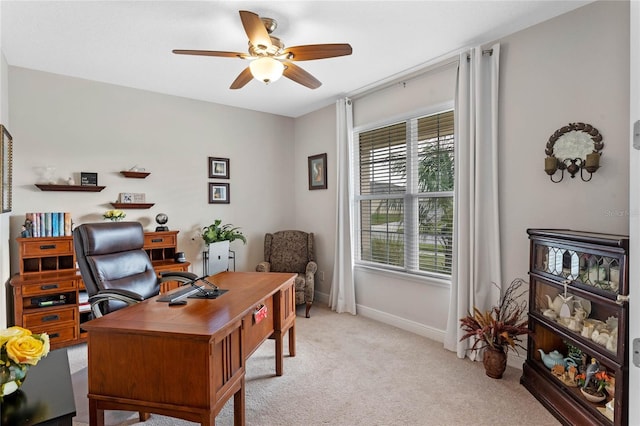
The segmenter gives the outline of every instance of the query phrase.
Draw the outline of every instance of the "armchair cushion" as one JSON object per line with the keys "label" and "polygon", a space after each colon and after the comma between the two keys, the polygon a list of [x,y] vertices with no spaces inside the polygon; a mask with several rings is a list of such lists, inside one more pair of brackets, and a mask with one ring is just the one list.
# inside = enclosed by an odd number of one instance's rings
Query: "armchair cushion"
{"label": "armchair cushion", "polygon": [[280,231],[273,234],[266,234],[265,239],[265,260],[270,263],[272,272],[289,272],[306,273],[307,263],[315,258],[313,248],[313,237],[304,232],[298,231]]}
{"label": "armchair cushion", "polygon": [[265,234],[264,249],[264,261],[259,263],[256,267],[257,272],[290,272],[297,273],[295,280],[295,304],[307,303],[306,316],[309,317],[309,310],[314,298],[314,278],[318,267],[315,261],[314,244],[314,234],[295,230],[286,230]]}

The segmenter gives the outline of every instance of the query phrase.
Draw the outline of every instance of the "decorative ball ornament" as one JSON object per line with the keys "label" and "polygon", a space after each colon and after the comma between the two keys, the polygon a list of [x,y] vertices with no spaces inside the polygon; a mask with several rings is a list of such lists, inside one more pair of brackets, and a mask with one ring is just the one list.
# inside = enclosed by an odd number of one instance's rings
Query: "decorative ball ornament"
{"label": "decorative ball ornament", "polygon": [[156,232],[164,231],[168,231],[169,230],[168,226],[166,226],[167,221],[168,223],[168,217],[165,213],[160,213],[156,215],[155,219],[159,226],[156,227]]}

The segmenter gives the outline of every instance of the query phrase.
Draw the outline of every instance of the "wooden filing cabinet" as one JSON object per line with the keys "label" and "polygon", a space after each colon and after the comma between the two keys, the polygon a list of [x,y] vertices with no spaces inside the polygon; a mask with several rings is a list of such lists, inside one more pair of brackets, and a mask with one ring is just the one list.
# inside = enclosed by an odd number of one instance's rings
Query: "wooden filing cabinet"
{"label": "wooden filing cabinet", "polygon": [[11,279],[11,310],[14,324],[27,328],[34,333],[48,332],[52,349],[76,344],[85,340],[80,331],[79,293],[84,290],[81,278],[75,267],[76,263],[72,236],[65,237],[18,238],[20,273]]}
{"label": "wooden filing cabinet", "polygon": [[[50,338],[51,348],[55,349],[84,342],[87,336],[80,325],[91,318],[90,307],[85,303],[80,303],[87,297],[80,273],[76,268],[76,261],[72,236],[60,237],[17,238],[19,253],[19,274],[11,278],[9,288],[10,314],[13,324],[27,328],[34,333],[47,332]],[[153,266],[158,274],[163,271],[188,271],[190,263],[178,263],[174,261],[176,252],[178,231],[146,232],[144,250],[149,254]],[[162,283],[161,292],[167,291],[178,286],[177,282]]]}
{"label": "wooden filing cabinet", "polygon": [[[161,272],[170,271],[180,271],[184,272],[188,271],[190,262],[178,263],[174,261],[177,251],[177,235],[180,231],[161,231],[159,232],[145,232],[144,243],[144,248],[151,260],[155,271],[159,276]],[[178,287],[180,283],[175,281],[161,283],[160,293],[163,293]]]}

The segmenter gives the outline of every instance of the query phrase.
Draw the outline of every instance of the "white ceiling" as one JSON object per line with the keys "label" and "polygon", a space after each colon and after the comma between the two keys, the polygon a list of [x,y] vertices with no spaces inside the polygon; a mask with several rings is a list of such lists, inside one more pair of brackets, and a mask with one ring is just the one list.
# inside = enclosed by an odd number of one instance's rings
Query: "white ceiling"
{"label": "white ceiling", "polygon": [[[9,65],[16,66],[293,117],[297,117],[332,103],[338,98],[407,72],[465,47],[490,41],[592,2],[575,0],[563,1],[538,0],[500,1],[167,1],[2,1],[0,6],[1,22],[1,46]],[[254,80],[238,91],[228,87],[249,62],[240,59],[175,55],[171,49],[193,49],[247,52],[247,38],[239,18],[238,10],[247,10],[278,20],[278,27],[274,32],[287,46],[327,43],[350,43],[354,51],[351,56],[296,63],[324,83],[319,89],[312,90],[284,78],[269,85]]]}

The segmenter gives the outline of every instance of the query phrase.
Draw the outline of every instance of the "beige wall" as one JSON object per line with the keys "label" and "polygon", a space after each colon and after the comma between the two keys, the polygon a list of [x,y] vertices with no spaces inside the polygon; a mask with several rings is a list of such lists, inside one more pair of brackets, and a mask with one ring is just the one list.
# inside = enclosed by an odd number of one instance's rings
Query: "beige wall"
{"label": "beige wall", "polygon": [[[11,215],[11,240],[17,236],[26,212],[49,211],[71,211],[75,224],[102,220],[102,213],[111,208],[110,202],[116,201],[120,192],[144,192],[148,203],[156,203],[150,210],[126,210],[127,219],[140,221],[147,230],[155,230],[155,215],[163,211],[169,216],[169,229],[179,230],[179,249],[185,252],[194,272],[201,272],[202,239],[191,240],[202,227],[211,223],[217,218],[240,227],[247,237],[248,245],[233,241],[231,249],[236,251],[236,270],[253,270],[262,257],[264,232],[290,225],[296,216],[295,186],[306,186],[306,181],[293,181],[292,174],[294,161],[293,120],[289,118],[35,71],[9,66],[11,131],[15,141],[14,209]],[[97,172],[100,185],[107,186],[102,192],[42,192],[33,184],[42,181],[42,167],[55,166],[57,178],[62,179],[72,176],[77,180],[80,171]],[[208,156],[230,158],[230,180],[208,179]],[[208,204],[208,181],[230,182],[230,204]],[[145,179],[126,179],[118,173],[135,165],[146,168],[152,174]],[[12,243],[12,267],[17,270],[15,243]]]}
{"label": "beige wall", "polygon": [[[297,183],[295,197],[297,205],[297,211],[295,221],[295,227],[310,232],[314,232],[316,257],[318,265],[315,290],[319,295],[317,303],[326,303],[330,289],[334,260],[334,235],[336,224],[336,211],[335,207],[337,174],[336,159],[336,119],[335,106],[329,106],[310,114],[295,119],[294,131],[295,147],[294,179]],[[308,190],[308,157],[313,155],[327,153],[327,190]]]}
{"label": "beige wall", "polygon": [[[628,136],[629,94],[629,2],[597,2],[498,40],[501,46],[499,133],[499,153],[500,205],[502,242],[503,278],[507,283],[518,277],[528,279],[528,241],[526,231],[527,227],[552,227],[622,233],[628,233],[629,169]],[[396,274],[357,269],[356,275],[357,312],[432,338],[441,339],[446,325],[449,291],[447,286]],[[544,172],[545,144],[555,130],[569,123],[578,121],[587,122],[597,127],[603,135],[605,144],[601,168],[589,183],[567,177],[562,183],[552,183]],[[393,85],[374,96],[385,97],[385,104],[410,111],[442,101],[437,90],[404,90],[403,85]],[[334,118],[324,110],[296,120],[296,144],[301,144],[302,128],[320,132],[328,139],[334,136]],[[382,108],[370,102],[358,109],[357,100],[354,110],[357,125],[382,120]],[[315,226],[330,228],[334,226],[335,202],[329,199],[324,211],[312,213],[320,220]],[[320,298],[327,298],[330,286],[326,281],[320,288]],[[393,91],[408,98],[403,104],[394,100]],[[335,166],[335,161],[329,161],[330,168]]]}
{"label": "beige wall", "polygon": [[[500,205],[504,279],[527,278],[528,262],[528,243],[526,232],[527,227],[567,228],[599,232],[628,233],[629,156],[628,151],[629,79],[629,2],[596,2],[502,39],[499,130],[500,136]],[[545,144],[554,131],[572,122],[585,122],[597,127],[605,139],[601,167],[588,183],[567,177],[560,183],[552,183],[544,171]]]}

